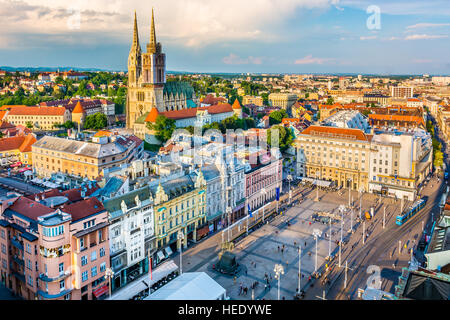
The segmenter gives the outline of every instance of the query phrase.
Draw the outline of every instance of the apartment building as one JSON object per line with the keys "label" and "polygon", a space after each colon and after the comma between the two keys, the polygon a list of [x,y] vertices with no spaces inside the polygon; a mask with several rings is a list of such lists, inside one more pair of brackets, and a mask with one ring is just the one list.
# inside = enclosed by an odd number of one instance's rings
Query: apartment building
{"label": "apartment building", "polygon": [[66,122],[71,120],[71,113],[63,107],[43,107],[11,106],[11,107],[4,117],[4,120],[12,124],[16,125],[21,125],[26,126],[30,124],[33,126],[32,129],[39,130],[54,130],[59,129],[54,125],[62,124]]}
{"label": "apartment building", "polygon": [[391,96],[395,98],[411,98],[413,97],[414,89],[413,87],[400,87],[394,86],[392,87],[391,88]]}
{"label": "apartment building", "polygon": [[21,162],[26,165],[32,165],[32,158],[31,153],[32,145],[37,141],[35,136],[31,133],[27,135],[21,135],[10,137],[0,139],[0,160],[2,164],[6,164],[8,160],[9,161],[17,161]]}
{"label": "apartment building", "polygon": [[258,106],[263,106],[263,98],[260,96],[251,96],[247,95],[243,97],[243,102],[242,100],[243,105],[252,104]]}
{"label": "apartment building", "polygon": [[0,219],[0,257],[1,263],[0,267],[1,279],[4,284],[17,295],[29,300],[96,300],[109,291],[105,277],[106,268],[109,268],[109,254],[108,225],[107,214],[102,204],[95,198],[71,202],[68,197],[60,197],[40,198],[36,195],[35,201],[25,197],[18,197],[2,202],[2,213]]}
{"label": "apartment building", "polygon": [[109,215],[110,252],[111,266],[114,272],[114,277],[111,282],[113,291],[124,286],[135,279],[148,272],[149,268],[149,258],[153,257],[153,267],[156,267],[156,252],[154,240],[155,240],[153,201],[152,195],[148,186],[147,186],[104,201],[105,208]]}
{"label": "apartment building", "polygon": [[310,126],[298,135],[294,143],[297,150],[297,176],[302,177],[315,178],[333,182],[339,187],[350,187],[354,190],[368,190],[368,175],[370,155],[370,143],[372,136],[364,133],[362,130],[321,126]]}
{"label": "apartment building", "polygon": [[295,102],[296,102],[298,98],[296,94],[282,93],[271,93],[268,98],[269,98],[270,105],[274,107],[280,107],[285,110],[290,110],[290,109]]}
{"label": "apartment building", "polygon": [[[155,226],[156,246],[157,250],[156,261],[158,263],[163,260],[174,251],[180,249],[181,245],[186,248],[189,240],[193,242],[197,242],[198,230],[207,227],[206,220],[206,182],[200,170],[195,182],[188,174],[159,183],[151,183],[150,188],[154,203],[153,211],[155,215]],[[177,238],[179,231],[183,236],[183,240]]]}
{"label": "apartment building", "polygon": [[46,177],[50,177],[52,173],[61,172],[74,176],[85,177],[94,180],[102,174],[102,170],[106,168],[110,168],[119,166],[124,163],[128,163],[141,157],[143,153],[144,145],[143,141],[134,136],[125,137],[119,136],[101,137],[94,138],[93,142],[81,141],[67,139],[49,136],[45,136],[32,145],[32,151],[33,171],[39,176]]}
{"label": "apartment building", "polygon": [[388,195],[392,197],[403,198],[412,201],[416,198],[417,190],[425,179],[432,169],[432,144],[431,137],[425,130],[419,129],[412,129],[401,131],[390,129],[386,129],[374,135],[371,142],[369,176],[370,176],[369,191]]}

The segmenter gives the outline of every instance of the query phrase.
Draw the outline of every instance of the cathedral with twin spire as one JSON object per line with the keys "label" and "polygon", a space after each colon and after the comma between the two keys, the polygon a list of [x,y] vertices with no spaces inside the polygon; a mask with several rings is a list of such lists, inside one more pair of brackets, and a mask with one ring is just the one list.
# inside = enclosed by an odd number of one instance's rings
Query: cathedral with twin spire
{"label": "cathedral with twin spire", "polygon": [[128,60],[128,87],[126,111],[127,128],[141,131],[141,127],[149,113],[155,108],[159,113],[162,112],[180,110],[196,107],[198,102],[194,90],[188,83],[184,82],[174,81],[166,82],[166,56],[162,51],[162,46],[156,39],[155,23],[153,9],[152,16],[150,34],[150,41],[146,47],[146,52],[142,52],[139,40],[137,17],[135,11],[134,24],[133,41]]}

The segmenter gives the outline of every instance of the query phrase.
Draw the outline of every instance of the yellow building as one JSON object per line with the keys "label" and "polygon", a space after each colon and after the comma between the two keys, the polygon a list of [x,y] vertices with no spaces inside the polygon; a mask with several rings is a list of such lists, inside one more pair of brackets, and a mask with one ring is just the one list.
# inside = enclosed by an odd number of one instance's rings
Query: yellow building
{"label": "yellow building", "polygon": [[263,106],[263,98],[260,96],[253,96],[245,95],[243,98],[243,104],[245,105],[249,104],[253,104],[257,106]]}
{"label": "yellow building", "polygon": [[37,175],[45,177],[50,177],[52,173],[60,172],[74,176],[96,179],[102,174],[103,169],[117,167],[132,160],[134,156],[143,152],[144,142],[137,137],[131,136],[126,138],[121,136],[107,137],[98,137],[94,138],[95,142],[91,142],[72,140],[49,136],[45,136],[32,146],[32,152],[33,166]]}
{"label": "yellow building", "polygon": [[362,130],[356,129],[346,129],[333,127],[319,126],[310,126],[297,136],[295,143],[297,154],[297,176],[323,180],[332,181],[338,186],[348,188],[349,184],[353,190],[369,190],[369,182],[368,177],[370,161],[370,144],[371,136],[366,135]]}
{"label": "yellow building", "polygon": [[27,124],[31,124],[33,126],[32,129],[43,130],[53,130],[57,129],[55,125],[64,123],[67,121],[71,120],[71,116],[70,112],[63,107],[45,107],[41,106],[37,107],[17,106],[11,106],[6,114],[4,119],[8,122],[15,125],[20,125],[27,126]]}
{"label": "yellow building", "polygon": [[14,162],[18,161],[25,165],[32,165],[32,158],[31,154],[32,146],[37,140],[33,134],[29,134],[25,136],[23,135],[0,139],[0,159],[2,164],[7,164],[9,161]]}
{"label": "yellow building", "polygon": [[204,228],[206,223],[206,181],[201,171],[195,180],[188,175],[166,181],[150,188],[152,192],[154,200],[155,230],[157,250],[160,250],[168,246],[172,245],[172,249],[179,249],[182,241],[178,239],[178,232],[181,231],[184,236],[183,245],[186,248],[188,239],[196,243],[198,229]]}
{"label": "yellow building", "polygon": [[271,93],[268,98],[272,106],[276,107],[280,107],[288,111],[297,100],[297,96],[296,94],[282,93]]}

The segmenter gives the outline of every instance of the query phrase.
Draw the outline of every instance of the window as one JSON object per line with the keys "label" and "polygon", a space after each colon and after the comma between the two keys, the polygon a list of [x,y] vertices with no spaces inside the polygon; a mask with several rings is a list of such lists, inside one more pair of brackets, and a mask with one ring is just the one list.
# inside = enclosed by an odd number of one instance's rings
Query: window
{"label": "window", "polygon": [[91,271],[91,277],[95,277],[97,274],[97,266],[96,266],[92,268]]}
{"label": "window", "polygon": [[84,282],[88,280],[88,271],[84,271],[82,274],[82,282]]}
{"label": "window", "polygon": [[93,251],[91,254],[91,262],[92,262],[96,260],[97,260],[97,251]]}
{"label": "window", "polygon": [[100,248],[100,257],[106,256],[105,255],[105,249],[104,248]]}
{"label": "window", "polygon": [[100,265],[100,272],[105,272],[106,268],[106,263],[105,262],[101,264]]}
{"label": "window", "polygon": [[87,264],[88,262],[87,256],[82,256],[81,259],[81,265],[83,266]]}
{"label": "window", "polygon": [[3,244],[2,243],[1,250],[3,254],[6,254],[6,246]]}
{"label": "window", "polygon": [[66,290],[65,289],[65,280],[61,280],[60,283],[60,291]]}
{"label": "window", "polygon": [[80,249],[83,250],[84,248],[84,238],[80,238]]}
{"label": "window", "polygon": [[60,274],[64,272],[64,263],[60,263],[59,266],[59,272]]}
{"label": "window", "polygon": [[99,242],[102,242],[103,240],[103,229],[100,229],[98,232]]}
{"label": "window", "polygon": [[1,238],[5,239],[5,231],[3,230],[1,230],[1,234],[0,232]]}

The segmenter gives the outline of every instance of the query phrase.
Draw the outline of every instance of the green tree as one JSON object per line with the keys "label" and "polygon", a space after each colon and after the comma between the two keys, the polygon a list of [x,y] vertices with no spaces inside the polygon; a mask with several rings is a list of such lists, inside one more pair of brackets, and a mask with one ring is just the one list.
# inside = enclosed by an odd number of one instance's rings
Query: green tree
{"label": "green tree", "polygon": [[325,104],[329,105],[333,105],[334,103],[334,99],[331,97],[330,96],[327,100],[327,103]]}
{"label": "green tree", "polygon": [[160,115],[159,115],[156,120],[157,121],[153,124],[151,123],[147,123],[147,128],[151,130],[155,130],[156,132],[155,137],[160,141],[164,143],[171,138],[172,134],[176,128],[176,124],[175,120],[167,118],[167,117]]}
{"label": "green tree", "polygon": [[283,152],[288,149],[291,145],[293,140],[293,135],[290,129],[288,129],[283,126],[273,126],[272,128],[268,130],[267,137],[269,146],[274,146],[274,141],[272,141],[272,137],[276,135],[278,131],[278,141],[280,150]]}
{"label": "green tree", "polygon": [[443,155],[442,151],[438,150],[436,150],[436,152],[434,154],[434,159],[433,164],[435,168],[439,168],[442,167],[443,163]]}
{"label": "green tree", "polygon": [[26,123],[26,127],[30,129],[32,129],[34,126],[32,122],[31,121],[27,121]]}
{"label": "green tree", "polygon": [[[86,129],[99,130],[107,127],[107,117],[105,114],[101,113],[97,113],[92,115],[87,116],[85,120],[84,127]],[[64,126],[66,125],[65,123]]]}
{"label": "green tree", "polygon": [[270,113],[269,118],[269,125],[274,125],[279,124],[281,123],[283,118],[287,118],[288,116],[288,115],[284,109],[281,109],[281,110]]}

